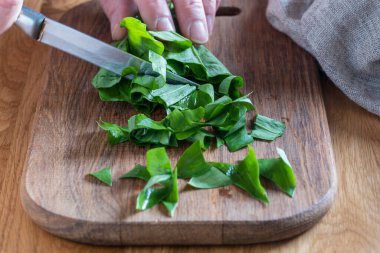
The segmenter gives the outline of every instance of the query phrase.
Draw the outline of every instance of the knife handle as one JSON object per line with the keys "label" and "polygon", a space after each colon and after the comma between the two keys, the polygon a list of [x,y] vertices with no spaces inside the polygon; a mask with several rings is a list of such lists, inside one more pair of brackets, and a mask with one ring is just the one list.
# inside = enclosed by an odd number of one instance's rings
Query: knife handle
{"label": "knife handle", "polygon": [[40,13],[33,10],[27,7],[23,6],[20,14],[16,22],[16,25],[20,27],[26,34],[34,39],[38,40],[46,17]]}

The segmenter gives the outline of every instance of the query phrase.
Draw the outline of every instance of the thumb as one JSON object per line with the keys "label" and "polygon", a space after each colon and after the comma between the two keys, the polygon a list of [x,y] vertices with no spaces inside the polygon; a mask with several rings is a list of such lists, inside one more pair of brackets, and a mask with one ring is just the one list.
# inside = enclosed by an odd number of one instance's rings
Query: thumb
{"label": "thumb", "polygon": [[110,22],[112,36],[113,40],[118,40],[122,39],[125,35],[126,31],[120,28],[120,21],[125,17],[129,16],[133,16],[137,11],[137,7],[134,0],[111,0],[113,1],[105,0],[99,0],[100,4],[104,11]]}
{"label": "thumb", "polygon": [[23,0],[0,0],[0,34],[7,30],[16,20],[18,15],[20,12],[22,5]]}

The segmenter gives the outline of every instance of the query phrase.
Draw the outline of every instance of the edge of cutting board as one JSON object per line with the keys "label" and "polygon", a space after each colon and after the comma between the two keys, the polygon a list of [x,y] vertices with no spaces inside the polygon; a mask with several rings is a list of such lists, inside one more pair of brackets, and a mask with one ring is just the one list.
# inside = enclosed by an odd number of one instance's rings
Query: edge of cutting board
{"label": "edge of cutting board", "polygon": [[[177,221],[165,220],[160,223],[152,222],[127,221],[111,222],[98,222],[76,219],[53,212],[42,207],[40,198],[37,202],[28,192],[26,181],[28,163],[25,161],[21,186],[21,200],[25,211],[35,223],[48,232],[60,237],[80,242],[102,245],[211,245],[234,244],[248,244],[281,240],[295,236],[309,229],[323,217],[332,205],[337,188],[337,181],[334,161],[331,149],[331,143],[326,143],[326,150],[330,156],[330,188],[317,202],[307,207],[303,210],[291,216],[283,217],[279,219],[272,219],[256,221],[246,221],[242,222],[236,221]],[[179,228],[181,233],[180,239],[173,241],[173,237],[177,237]],[[33,142],[34,134],[32,134],[29,145]],[[32,126],[36,125],[36,116]],[[328,128],[326,135],[330,138]],[[28,157],[32,149],[28,149]],[[273,227],[278,228],[273,232]],[[115,231],[108,234],[107,231]]]}
{"label": "edge of cutting board", "polygon": [[[190,222],[180,222],[159,224],[142,222],[140,223],[126,223],[120,224],[85,221],[74,219],[57,214],[43,208],[39,205],[30,197],[25,188],[25,175],[23,175],[21,190],[21,199],[24,209],[33,221],[44,230],[59,237],[83,243],[99,245],[225,245],[250,244],[276,241],[291,238],[305,232],[318,222],[328,211],[332,205],[337,188],[337,183],[335,173],[332,187],[320,201],[309,208],[298,213],[292,216],[280,219],[263,221],[259,223],[251,222],[244,222],[242,225],[235,222],[202,222],[198,223]],[[222,238],[214,241],[205,242],[202,238],[206,235],[222,228]],[[145,226],[144,233],[130,233],[134,236],[127,237],[117,236],[122,234],[122,229],[128,228],[131,231],[141,231],[141,226]],[[187,229],[182,231],[181,237],[184,239],[180,241],[173,241],[173,237],[175,237],[177,232],[175,228],[179,225],[184,225]],[[193,234],[193,228],[200,232],[200,226],[204,227],[204,234]],[[119,233],[113,234],[105,234],[101,231],[112,231],[110,230],[119,231]],[[278,229],[275,233],[271,230],[264,229],[269,225]],[[170,231],[164,234],[160,233],[159,230],[166,231]],[[235,239],[238,234],[239,240]]]}

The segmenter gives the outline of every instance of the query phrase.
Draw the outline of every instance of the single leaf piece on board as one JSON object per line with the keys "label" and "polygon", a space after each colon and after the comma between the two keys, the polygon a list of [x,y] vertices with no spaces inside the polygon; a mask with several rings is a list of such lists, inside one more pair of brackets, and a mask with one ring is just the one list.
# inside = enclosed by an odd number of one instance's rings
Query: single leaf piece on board
{"label": "single leaf piece on board", "polygon": [[[147,183],[144,188],[139,194],[137,198],[136,207],[136,209],[141,210],[145,210],[150,208],[156,205],[164,200],[170,193],[172,189],[171,184],[171,175],[155,175],[157,176],[152,176]],[[157,185],[158,184],[162,185],[162,186],[158,188],[153,186]]]}
{"label": "single leaf piece on board", "polygon": [[252,147],[248,145],[248,153],[244,160],[240,161],[237,165],[226,164],[224,163],[211,163],[211,165],[217,168],[230,177],[234,184],[249,193],[253,197],[265,203],[269,203],[269,199],[265,190],[261,184],[259,176],[259,165]]}
{"label": "single leaf piece on board", "polygon": [[256,118],[251,135],[253,138],[258,139],[272,141],[280,137],[284,134],[286,128],[285,124],[279,121],[257,114]]}
{"label": "single leaf piece on board", "polygon": [[112,175],[111,168],[109,167],[105,167],[107,168],[104,168],[95,172],[88,174],[93,177],[94,177],[103,183],[109,186],[112,186]]}
{"label": "single leaf piece on board", "polygon": [[280,189],[287,194],[292,197],[294,194],[296,187],[296,178],[293,171],[292,167],[289,162],[285,153],[282,149],[278,148],[277,147],[277,151],[280,157],[281,158],[263,159],[258,159],[259,166],[260,170],[260,175],[266,178],[274,183]]}
{"label": "single leaf piece on board", "polygon": [[178,177],[181,178],[190,178],[199,176],[203,174],[209,170],[210,169],[210,165],[206,162],[203,155],[201,143],[198,141],[194,143],[188,148],[187,148],[179,159],[176,166],[178,170]]}
{"label": "single leaf piece on board", "polygon": [[139,164],[137,164],[133,169],[126,173],[122,175],[119,179],[123,179],[134,178],[143,179],[141,180],[148,181],[151,177],[151,176],[146,167]]}
{"label": "single leaf piece on board", "polygon": [[177,179],[177,169],[176,167],[173,173],[172,171],[171,178],[171,190],[169,194],[162,202],[168,211],[170,216],[173,217],[174,215],[174,213],[178,205],[178,201],[179,197]]}
{"label": "single leaf piece on board", "polygon": [[148,171],[151,176],[162,175],[171,173],[171,167],[170,160],[166,152],[165,148],[160,147],[162,148],[157,148],[147,151],[146,158],[146,166]]}
{"label": "single leaf piece on board", "polygon": [[229,176],[226,175],[218,169],[214,167],[211,167],[207,172],[201,175],[196,177],[192,177],[188,184],[196,188],[205,189],[217,188],[227,186],[232,184],[233,183]]}

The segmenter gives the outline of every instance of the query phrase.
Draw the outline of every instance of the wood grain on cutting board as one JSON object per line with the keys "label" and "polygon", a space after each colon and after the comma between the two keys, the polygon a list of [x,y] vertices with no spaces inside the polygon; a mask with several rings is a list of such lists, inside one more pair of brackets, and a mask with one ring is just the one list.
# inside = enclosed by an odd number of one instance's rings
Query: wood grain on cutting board
{"label": "wood grain on cutting board", "polygon": [[[235,187],[210,190],[192,190],[185,187],[183,181],[179,204],[174,218],[167,217],[166,213],[160,206],[144,212],[135,211],[135,198],[145,183],[137,180],[115,181],[113,187],[109,188],[85,177],[88,173],[110,165],[115,179],[138,163],[144,164],[146,149],[128,143],[112,147],[107,143],[105,135],[97,126],[96,122],[99,118],[124,125],[130,116],[136,113],[127,104],[101,102],[90,81],[98,68],[58,51],[52,50],[46,85],[37,110],[24,172],[22,188],[22,198],[24,207],[33,220],[47,231],[68,239],[97,244],[242,244],[283,239],[300,233],[315,224],[325,213],[331,205],[336,187],[335,171],[327,122],[318,76],[318,68],[310,56],[284,36],[269,26],[264,15],[265,2],[245,0],[232,2],[243,10],[239,16],[218,18],[213,36],[207,47],[234,73],[244,76],[247,84],[246,92],[254,91],[252,98],[259,113],[286,121],[288,129],[284,137],[271,144],[257,142],[253,144],[258,157],[274,157],[276,146],[284,148],[295,170],[298,186],[293,200],[266,183],[271,201],[270,205],[263,205]],[[62,22],[103,40],[109,41],[108,24],[105,17],[95,4],[87,4],[70,11],[62,18]],[[234,162],[244,157],[246,150],[230,153],[225,148],[206,152],[207,160]],[[181,148],[168,150],[173,165],[182,152]]]}

